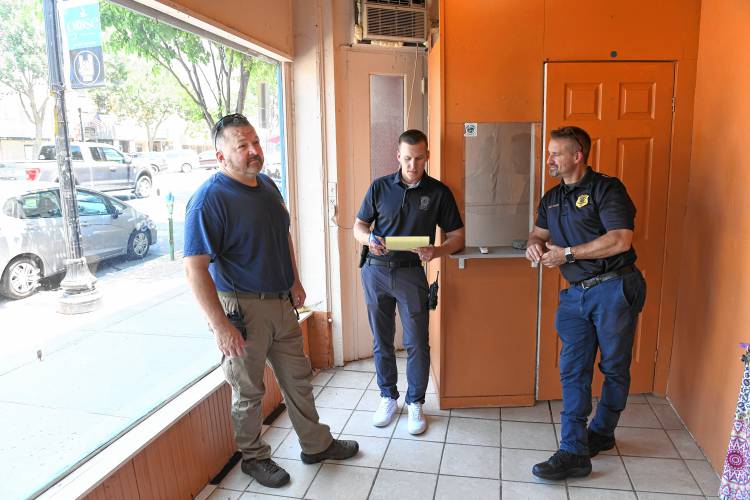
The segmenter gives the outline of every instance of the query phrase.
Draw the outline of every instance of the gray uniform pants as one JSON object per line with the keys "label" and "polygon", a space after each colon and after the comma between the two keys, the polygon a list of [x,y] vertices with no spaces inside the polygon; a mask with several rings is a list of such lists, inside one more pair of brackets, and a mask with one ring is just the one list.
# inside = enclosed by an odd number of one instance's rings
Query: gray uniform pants
{"label": "gray uniform pants", "polygon": [[[327,449],[333,439],[329,427],[320,423],[312,394],[313,388],[310,382],[312,372],[310,363],[303,353],[303,340],[296,316],[289,299],[263,299],[239,295],[239,304],[244,315],[247,332],[246,348],[244,357],[225,357],[222,364],[226,379],[232,389],[232,419],[236,443],[244,459],[263,459],[271,457],[271,448],[261,439],[262,411],[262,398],[265,392],[263,381],[266,359],[270,362],[283,393],[289,417],[299,438],[302,451],[309,454],[319,453]],[[232,294],[220,293],[219,298],[225,311],[236,311],[237,301]]]}

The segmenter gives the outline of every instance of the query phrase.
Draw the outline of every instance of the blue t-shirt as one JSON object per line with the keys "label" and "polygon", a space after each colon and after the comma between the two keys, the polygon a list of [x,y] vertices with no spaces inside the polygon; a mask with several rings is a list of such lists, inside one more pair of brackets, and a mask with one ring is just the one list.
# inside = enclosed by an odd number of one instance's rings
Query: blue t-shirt
{"label": "blue t-shirt", "polygon": [[294,283],[294,277],[288,241],[290,218],[279,190],[271,179],[263,174],[258,174],[258,187],[247,186],[218,171],[201,185],[187,203],[184,231],[184,256],[208,255],[210,259],[209,271],[216,285],[217,291],[228,292],[236,288],[238,292],[279,293],[288,291]]}
{"label": "blue t-shirt", "polygon": [[[373,233],[378,236],[428,236],[430,244],[434,244],[437,225],[446,233],[461,229],[463,225],[455,199],[449,188],[441,182],[429,176],[425,173],[417,186],[409,188],[403,183],[399,171],[374,180],[366,194],[356,218],[368,223],[374,223]],[[375,259],[400,261],[405,260],[418,260],[418,256],[412,252],[396,251],[381,257],[370,256]]]}
{"label": "blue t-shirt", "polygon": [[[539,204],[536,225],[541,228],[549,230],[552,243],[561,247],[575,246],[589,242],[612,230],[625,229],[633,230],[636,209],[623,184],[619,179],[596,172],[589,167],[584,176],[578,183],[568,186],[561,182],[546,193]],[[626,251],[606,258],[577,260],[560,266],[560,270],[567,281],[574,283],[604,273],[617,270],[636,262],[636,252],[632,247]]]}

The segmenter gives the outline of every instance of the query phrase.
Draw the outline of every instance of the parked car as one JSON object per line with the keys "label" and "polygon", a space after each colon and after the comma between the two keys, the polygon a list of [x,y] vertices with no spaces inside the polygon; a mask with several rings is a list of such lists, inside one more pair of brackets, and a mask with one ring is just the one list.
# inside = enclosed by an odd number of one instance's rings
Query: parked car
{"label": "parked car", "polygon": [[149,151],[147,152],[137,152],[130,154],[133,158],[134,163],[145,165],[148,165],[155,174],[166,169],[167,168],[167,164],[164,153],[156,151]]}
{"label": "parked car", "polygon": [[[77,185],[95,188],[101,191],[131,190],[139,198],[149,197],[153,186],[153,173],[148,165],[133,162],[130,156],[105,143],[84,142],[86,143],[71,142],[70,147],[74,180]],[[58,170],[56,158],[56,148],[54,144],[46,144],[41,147],[38,160],[18,162],[0,163],[0,180],[22,180],[58,182]]]}
{"label": "parked car", "polygon": [[198,155],[200,168],[213,169],[217,169],[219,166],[215,151],[210,150],[202,152]]}
{"label": "parked car", "polygon": [[171,170],[176,170],[184,173],[188,173],[199,166],[200,163],[198,155],[195,151],[188,149],[178,149],[176,150],[170,150],[164,152],[167,168]]}
{"label": "parked car", "polygon": [[[66,247],[59,189],[57,184],[41,182],[17,181],[0,182],[0,236],[0,294],[11,299],[25,298],[35,293],[40,280],[61,273],[65,270]],[[143,259],[151,246],[157,242],[156,226],[149,216],[136,210],[128,204],[97,191],[80,187],[76,190],[83,254],[89,264],[107,258],[125,255],[132,259]]]}

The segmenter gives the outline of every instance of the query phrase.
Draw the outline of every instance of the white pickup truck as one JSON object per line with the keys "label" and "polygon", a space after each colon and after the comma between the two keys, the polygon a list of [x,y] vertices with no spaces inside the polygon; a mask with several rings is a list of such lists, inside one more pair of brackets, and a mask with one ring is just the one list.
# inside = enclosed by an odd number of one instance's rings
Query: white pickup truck
{"label": "white pickup truck", "polygon": [[[148,197],[152,192],[154,171],[150,167],[148,162],[134,161],[132,157],[105,143],[85,142],[72,142],[70,145],[74,180],[77,185],[94,188],[100,191],[109,191],[130,190],[139,198]],[[0,180],[24,180],[58,182],[58,170],[54,144],[46,144],[41,147],[38,160],[0,163]]]}

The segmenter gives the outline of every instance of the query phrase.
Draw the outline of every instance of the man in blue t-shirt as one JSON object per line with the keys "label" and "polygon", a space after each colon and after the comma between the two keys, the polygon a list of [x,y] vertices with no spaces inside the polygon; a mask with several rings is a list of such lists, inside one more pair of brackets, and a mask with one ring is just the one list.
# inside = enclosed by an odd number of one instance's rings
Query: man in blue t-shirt
{"label": "man in blue t-shirt", "polygon": [[[620,415],[626,405],[630,382],[630,367],[636,322],[645,300],[646,288],[642,274],[635,266],[636,256],[632,243],[636,210],[621,180],[594,171],[587,163],[592,141],[582,128],[569,126],[551,131],[548,165],[550,176],[562,178],[561,182],[546,193],[540,202],[536,223],[529,236],[526,257],[549,268],[558,268],[570,286],[561,292],[555,323],[562,345],[559,363],[563,397],[560,449],[547,461],[534,465],[532,473],[541,478],[554,480],[587,476],[592,471],[590,458],[615,446],[614,432]],[[587,419],[591,412],[591,384],[597,350],[602,354],[599,367],[605,378],[596,413],[587,428]]]}
{"label": "man in blue t-shirt", "polygon": [[[459,251],[464,247],[464,227],[454,198],[448,186],[424,173],[429,156],[427,138],[420,130],[408,130],[399,136],[397,156],[400,168],[392,174],[376,179],[369,188],[355,220],[354,235],[357,241],[368,247],[369,256],[362,265],[361,276],[368,312],[368,318],[374,340],[374,356],[381,402],[373,417],[373,425],[380,427],[388,426],[398,409],[397,370],[394,348],[395,322],[395,309],[398,304],[407,356],[406,374],[408,388],[405,399],[408,408],[407,429],[410,434],[421,434],[427,429],[427,422],[422,410],[429,377],[430,354],[429,349],[429,331],[428,286],[422,263]],[[429,238],[429,245],[408,251],[388,251],[384,239],[390,236],[421,236]],[[442,244],[434,246],[437,225],[445,232],[445,238]]]}
{"label": "man in blue t-shirt", "polygon": [[223,357],[222,365],[226,378],[232,389],[232,416],[235,438],[243,457],[241,468],[264,486],[280,488],[290,480],[289,474],[270,459],[271,448],[260,438],[264,371],[268,358],[284,394],[289,417],[299,438],[303,463],[316,463],[328,459],[347,459],[358,452],[357,441],[334,440],[328,426],[320,423],[314,402],[310,380],[311,366],[303,351],[303,341],[294,308],[304,305],[305,292],[299,280],[289,228],[290,219],[280,192],[269,177],[261,173],[264,157],[256,131],[243,115],[233,114],[221,118],[212,129],[220,170],[200,186],[187,204],[184,235],[184,259],[188,282],[209,323]]}

